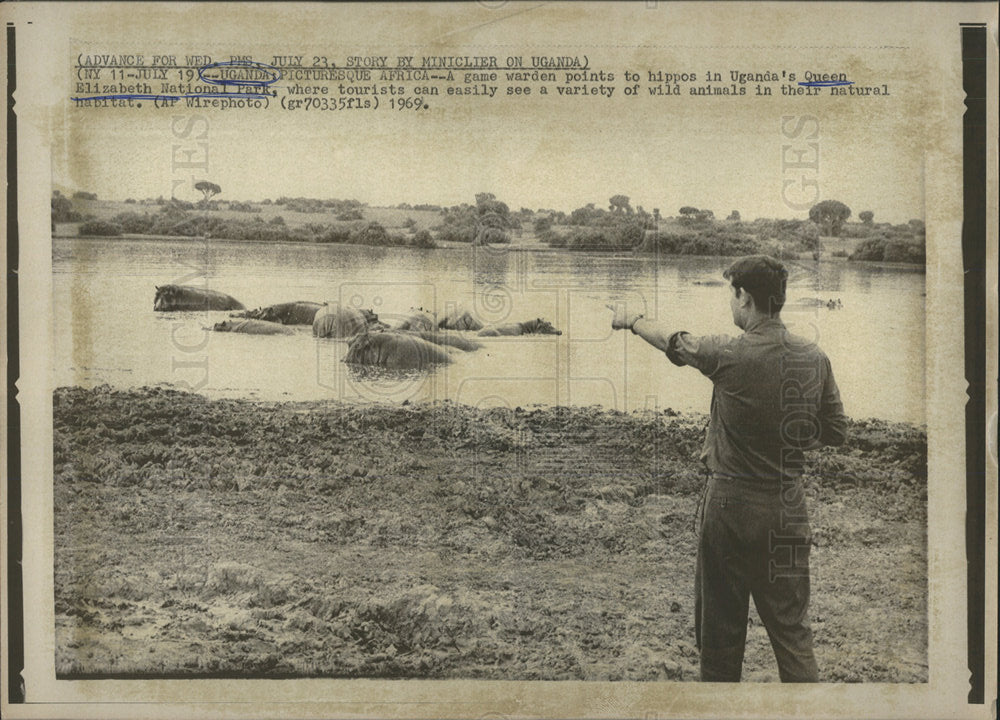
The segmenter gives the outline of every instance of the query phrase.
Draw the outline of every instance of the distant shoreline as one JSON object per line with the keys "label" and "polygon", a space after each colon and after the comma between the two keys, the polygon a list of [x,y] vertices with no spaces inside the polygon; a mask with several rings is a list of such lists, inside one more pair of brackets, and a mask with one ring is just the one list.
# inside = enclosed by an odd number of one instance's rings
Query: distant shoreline
{"label": "distant shoreline", "polygon": [[[512,252],[562,253],[573,256],[598,257],[624,257],[645,259],[686,258],[727,258],[735,256],[721,255],[706,255],[641,253],[630,251],[570,251],[537,243],[528,244],[512,243],[488,246]],[[398,249],[428,252],[478,247],[468,243],[439,240],[437,248],[420,248],[392,246],[376,246],[352,243],[320,243],[291,240],[259,241],[222,238],[207,238],[211,242],[255,245],[298,246],[316,247],[339,246],[381,248],[389,251]],[[123,234],[115,237],[57,234],[51,236],[53,240],[90,241],[147,241],[204,242],[205,238],[175,235]],[[926,274],[926,266],[908,263],[865,261],[851,261],[845,257],[838,257],[827,253],[818,262],[850,265],[857,268],[896,270]],[[802,252],[798,258],[783,260],[793,262],[814,262],[809,252]]]}

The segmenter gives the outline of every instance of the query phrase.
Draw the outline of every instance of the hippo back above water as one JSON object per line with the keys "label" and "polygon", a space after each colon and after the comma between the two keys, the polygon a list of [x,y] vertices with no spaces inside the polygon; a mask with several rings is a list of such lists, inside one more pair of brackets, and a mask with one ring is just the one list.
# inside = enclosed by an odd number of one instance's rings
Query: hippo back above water
{"label": "hippo back above water", "polygon": [[377,315],[370,310],[345,307],[335,304],[326,306],[316,313],[313,323],[313,335],[320,338],[348,338],[370,329],[374,330],[386,328],[385,324],[380,322]]}
{"label": "hippo back above water", "polygon": [[433,314],[421,308],[411,308],[410,313],[400,322],[391,329],[396,330],[431,331],[437,326]]}
{"label": "hippo back above water", "polygon": [[350,364],[379,367],[396,370],[406,370],[423,369],[435,364],[450,363],[452,360],[447,350],[412,333],[390,331],[358,334],[350,343],[344,362]]}
{"label": "hippo back above water", "polygon": [[471,352],[479,349],[483,347],[482,343],[454,332],[442,331],[415,331],[401,331],[415,336],[441,346],[453,347],[466,352]]}
{"label": "hippo back above water", "polygon": [[231,319],[217,323],[213,326],[213,330],[217,332],[227,332],[260,335],[288,335],[293,334],[292,330],[278,323],[268,321],[252,319]]}
{"label": "hippo back above water", "polygon": [[244,305],[227,294],[205,288],[180,285],[170,284],[156,287],[153,311],[197,311],[220,310],[244,310]]}
{"label": "hippo back above water", "polygon": [[440,320],[438,324],[439,328],[445,330],[466,330],[477,331],[483,328],[483,324],[468,311],[459,312],[455,311]]}
{"label": "hippo back above water", "polygon": [[516,323],[509,323],[487,327],[481,330],[478,335],[483,337],[516,336],[531,334],[561,335],[561,331],[557,329],[549,322],[541,318],[538,318],[528,321]]}
{"label": "hippo back above water", "polygon": [[277,304],[246,311],[233,316],[237,317],[275,322],[285,325],[312,325],[318,311],[325,305],[321,303],[305,301],[296,301]]}

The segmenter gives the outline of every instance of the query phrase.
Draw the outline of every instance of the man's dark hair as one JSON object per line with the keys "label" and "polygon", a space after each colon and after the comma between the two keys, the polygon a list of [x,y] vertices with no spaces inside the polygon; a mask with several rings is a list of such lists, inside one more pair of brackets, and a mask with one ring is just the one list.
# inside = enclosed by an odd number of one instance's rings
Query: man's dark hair
{"label": "man's dark hair", "polygon": [[733,263],[722,275],[736,288],[742,289],[750,294],[757,309],[771,316],[778,314],[785,303],[786,287],[788,272],[781,262],[769,256],[763,255],[753,255],[741,258]]}

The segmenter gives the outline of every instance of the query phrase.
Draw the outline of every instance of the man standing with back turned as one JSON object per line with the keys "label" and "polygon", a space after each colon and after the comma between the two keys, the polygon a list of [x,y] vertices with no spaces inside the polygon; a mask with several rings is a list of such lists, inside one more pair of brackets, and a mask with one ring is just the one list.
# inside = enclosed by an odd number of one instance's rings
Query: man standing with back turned
{"label": "man standing with back turned", "polygon": [[771,641],[782,682],[817,682],[818,675],[808,618],[810,529],[801,479],[804,451],[845,442],[846,419],[828,358],[815,343],[790,334],[779,317],[785,298],[787,271],[776,259],[758,255],[739,259],[726,270],[733,321],[744,332],[738,336],[694,336],[684,331],[667,333],[656,324],[619,306],[612,322],[613,329],[628,329],[665,353],[672,364],[696,368],[713,382],[710,420],[701,457],[710,473],[702,514],[696,572],[695,628],[702,681],[740,681],[751,595]]}

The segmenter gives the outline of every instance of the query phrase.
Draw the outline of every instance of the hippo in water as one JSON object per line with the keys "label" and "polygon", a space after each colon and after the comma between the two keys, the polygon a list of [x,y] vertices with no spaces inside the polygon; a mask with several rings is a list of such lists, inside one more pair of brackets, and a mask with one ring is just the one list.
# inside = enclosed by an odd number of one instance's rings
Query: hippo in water
{"label": "hippo in water", "polygon": [[796,302],[796,304],[809,307],[822,307],[826,305],[826,301],[819,298],[813,297],[805,297],[799,298]]}
{"label": "hippo in water", "polygon": [[452,347],[467,352],[477,350],[483,347],[482,343],[455,333],[444,331],[401,331],[415,336],[438,345]]}
{"label": "hippo in water", "polygon": [[229,295],[210,289],[179,285],[170,284],[156,287],[156,292],[154,302],[154,311],[196,311],[219,310],[243,310],[244,306]]}
{"label": "hippo in water", "polygon": [[466,330],[477,331],[483,328],[483,324],[474,317],[467,311],[460,313],[455,311],[439,321],[438,328],[446,330]]}
{"label": "hippo in water", "polygon": [[431,331],[437,326],[433,315],[422,308],[410,308],[410,314],[393,328],[395,330],[422,330]]}
{"label": "hippo in water", "polygon": [[267,306],[235,314],[230,317],[253,319],[275,322],[285,325],[312,325],[317,313],[325,304],[315,302],[303,301],[296,301]]}
{"label": "hippo in water", "polygon": [[357,335],[350,343],[344,362],[350,364],[381,367],[386,369],[403,370],[423,369],[433,364],[448,363],[452,361],[447,350],[412,333],[390,331],[388,332],[368,332]]}
{"label": "hippo in water", "polygon": [[378,320],[378,316],[370,310],[359,309],[339,306],[334,304],[325,306],[316,315],[312,324],[314,336],[322,338],[348,338],[370,329],[374,330],[383,329],[387,326]]}
{"label": "hippo in water", "polygon": [[213,330],[219,332],[228,332],[261,335],[276,335],[280,334],[287,335],[293,334],[292,330],[278,323],[268,321],[252,319],[231,319],[217,323],[213,326]]}
{"label": "hippo in water", "polygon": [[561,331],[557,330],[550,322],[541,318],[518,323],[509,323],[487,327],[481,330],[477,335],[486,337],[509,336],[517,336],[531,334],[561,335]]}
{"label": "hippo in water", "polygon": [[824,300],[820,298],[812,297],[804,297],[797,300],[796,304],[808,307],[815,307],[819,308],[824,307],[831,310],[842,309],[843,305],[841,299],[832,299]]}

